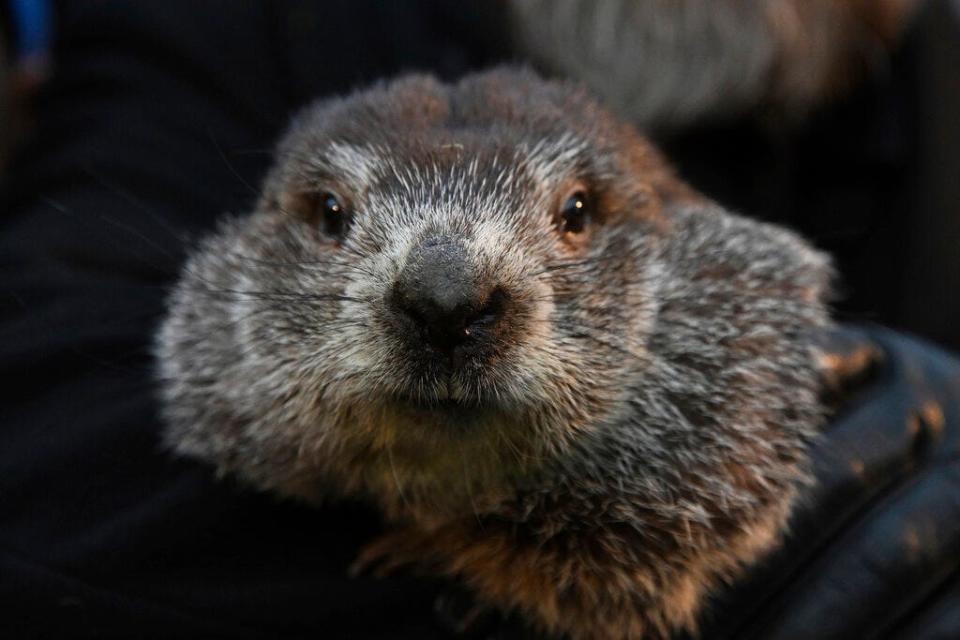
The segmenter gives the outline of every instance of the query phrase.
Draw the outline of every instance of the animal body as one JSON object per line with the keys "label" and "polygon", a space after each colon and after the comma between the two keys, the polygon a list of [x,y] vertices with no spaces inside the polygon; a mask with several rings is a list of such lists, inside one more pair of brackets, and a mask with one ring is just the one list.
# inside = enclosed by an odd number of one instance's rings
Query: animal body
{"label": "animal body", "polygon": [[791,232],[731,214],[683,185],[650,143],[575,85],[546,81],[524,70],[498,69],[445,85],[428,76],[410,76],[309,106],[294,121],[282,142],[253,213],[224,221],[186,263],[157,342],[168,443],[177,453],[203,459],[259,488],[312,501],[329,496],[359,496],[378,505],[396,531],[369,546],[360,561],[389,569],[403,565],[460,580],[483,605],[518,613],[542,632],[577,638],[654,638],[694,627],[710,588],[731,577],[776,545],[807,476],[806,447],[823,417],[809,333],[827,325],[828,260]]}

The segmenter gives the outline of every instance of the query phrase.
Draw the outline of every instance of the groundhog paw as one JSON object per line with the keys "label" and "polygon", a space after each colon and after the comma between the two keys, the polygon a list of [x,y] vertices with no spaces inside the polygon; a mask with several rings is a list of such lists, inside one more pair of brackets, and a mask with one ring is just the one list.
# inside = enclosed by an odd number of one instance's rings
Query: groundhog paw
{"label": "groundhog paw", "polygon": [[372,575],[379,578],[385,577],[403,568],[421,567],[426,556],[426,549],[419,535],[408,530],[402,530],[383,535],[366,545],[349,568],[349,574],[355,577],[361,575]]}

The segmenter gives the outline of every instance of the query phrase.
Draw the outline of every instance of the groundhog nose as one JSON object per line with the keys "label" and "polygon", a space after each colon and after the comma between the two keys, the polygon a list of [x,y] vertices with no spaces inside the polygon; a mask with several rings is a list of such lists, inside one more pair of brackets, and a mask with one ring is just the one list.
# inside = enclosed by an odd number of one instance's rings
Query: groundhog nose
{"label": "groundhog nose", "polygon": [[476,344],[488,338],[503,314],[505,306],[505,294],[496,285],[485,282],[478,276],[462,244],[455,239],[447,237],[432,237],[420,243],[410,254],[393,290],[393,303],[397,310],[409,319],[418,327],[420,335],[427,344],[443,352],[450,353],[460,347]]}

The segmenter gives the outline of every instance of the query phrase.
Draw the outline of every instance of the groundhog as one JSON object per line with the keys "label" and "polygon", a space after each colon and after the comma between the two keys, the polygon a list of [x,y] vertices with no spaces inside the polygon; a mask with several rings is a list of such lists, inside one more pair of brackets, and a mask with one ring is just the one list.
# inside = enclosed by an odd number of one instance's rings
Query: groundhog
{"label": "groundhog", "polygon": [[519,615],[540,632],[577,639],[663,637],[679,629],[693,630],[710,588],[735,576],[777,544],[808,477],[807,447],[824,417],[810,335],[829,323],[824,301],[830,278],[829,261],[790,231],[733,215],[683,184],[647,140],[573,84],[543,80],[529,71],[505,68],[444,84],[429,76],[412,75],[306,107],[286,132],[253,213],[224,221],[188,260],[156,343],[169,447],[263,489],[316,502],[330,496],[359,496],[376,504],[396,529],[367,548],[358,563],[388,571],[402,566],[460,581],[483,606]]}

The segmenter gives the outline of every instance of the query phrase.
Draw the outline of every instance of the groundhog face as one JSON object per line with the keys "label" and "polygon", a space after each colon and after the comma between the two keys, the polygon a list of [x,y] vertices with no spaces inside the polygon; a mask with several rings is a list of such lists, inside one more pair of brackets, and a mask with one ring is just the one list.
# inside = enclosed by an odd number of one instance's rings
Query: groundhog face
{"label": "groundhog face", "polygon": [[[402,490],[431,499],[448,491],[450,473],[461,478],[465,459],[479,491],[557,451],[612,411],[641,363],[646,334],[656,312],[657,240],[667,227],[659,209],[670,179],[662,163],[638,135],[613,121],[581,92],[514,71],[483,75],[451,87],[427,78],[410,78],[348,98],[318,103],[301,113],[285,138],[255,214],[224,225],[187,267],[161,342],[178,446],[200,449],[229,468],[239,465],[259,482],[312,494],[321,478],[391,494]],[[213,418],[220,422],[215,439],[196,429]]]}
{"label": "groundhog face", "polygon": [[[682,186],[642,137],[614,119],[579,90],[522,72],[500,70],[446,86],[426,77],[410,77],[342,99],[316,103],[297,117],[282,143],[254,213],[223,224],[186,266],[158,343],[170,441],[179,451],[202,457],[261,486],[311,498],[333,490],[369,494],[389,510],[446,513],[492,508],[539,472],[559,466],[565,475],[572,461],[617,465],[609,446],[635,452],[669,483],[689,472],[691,458],[709,451],[711,474],[739,474],[739,458],[763,460],[755,432],[744,435],[742,423],[756,422],[769,442],[784,436],[791,452],[800,447],[797,432],[810,419],[766,411],[770,390],[752,383],[767,374],[749,370],[758,356],[775,356],[788,367],[800,351],[790,337],[824,317],[818,303],[825,263],[791,235],[715,211],[683,214],[684,203],[702,202]],[[753,345],[747,338],[756,326],[778,332],[785,342]],[[772,383],[796,395],[808,382],[776,377]],[[723,447],[704,440],[704,433],[720,439]]]}

